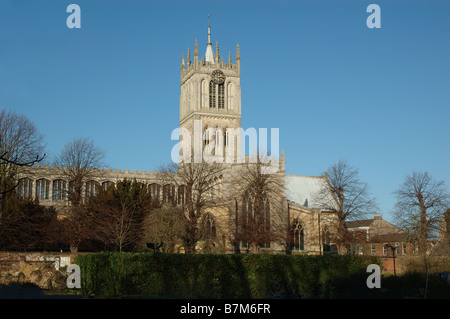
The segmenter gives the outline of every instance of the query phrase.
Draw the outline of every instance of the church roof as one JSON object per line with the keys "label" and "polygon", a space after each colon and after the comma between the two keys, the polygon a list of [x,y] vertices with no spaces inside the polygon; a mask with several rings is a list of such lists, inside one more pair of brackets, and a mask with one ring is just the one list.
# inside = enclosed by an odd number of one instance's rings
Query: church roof
{"label": "church roof", "polygon": [[288,175],[285,176],[286,195],[288,200],[295,203],[308,207],[313,208],[320,208],[316,198],[322,188],[322,187],[326,186],[326,182],[325,177],[321,176]]}

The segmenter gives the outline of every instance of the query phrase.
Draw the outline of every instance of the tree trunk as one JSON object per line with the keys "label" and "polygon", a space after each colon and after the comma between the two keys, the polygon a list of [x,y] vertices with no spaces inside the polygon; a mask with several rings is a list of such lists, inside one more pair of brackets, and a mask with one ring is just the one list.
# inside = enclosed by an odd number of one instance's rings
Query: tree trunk
{"label": "tree trunk", "polygon": [[78,252],[78,245],[74,244],[70,244],[70,250],[72,254],[77,254]]}

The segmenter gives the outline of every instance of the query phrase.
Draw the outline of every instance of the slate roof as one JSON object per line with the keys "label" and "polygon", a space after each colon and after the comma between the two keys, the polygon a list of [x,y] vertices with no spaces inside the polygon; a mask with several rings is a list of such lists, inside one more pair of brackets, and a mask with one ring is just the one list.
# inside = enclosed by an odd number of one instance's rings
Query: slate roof
{"label": "slate roof", "polygon": [[323,186],[326,186],[326,182],[325,177],[321,176],[288,175],[285,176],[286,195],[288,200],[303,206],[313,208],[319,208],[319,204],[316,199],[316,196],[320,191]]}
{"label": "slate roof", "polygon": [[402,242],[406,240],[405,235],[404,233],[391,233],[387,234],[379,235],[374,235],[371,239],[370,241],[374,243],[378,243],[395,242]]}
{"label": "slate roof", "polygon": [[369,227],[374,221],[374,219],[369,219],[367,220],[362,220],[348,221],[345,223],[345,227],[348,228],[354,228],[365,227]]}

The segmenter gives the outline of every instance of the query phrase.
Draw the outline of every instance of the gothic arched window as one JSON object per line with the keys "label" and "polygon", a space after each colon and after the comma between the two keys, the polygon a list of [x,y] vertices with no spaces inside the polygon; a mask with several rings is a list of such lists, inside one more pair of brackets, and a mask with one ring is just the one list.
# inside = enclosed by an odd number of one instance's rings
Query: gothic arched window
{"label": "gothic arched window", "polygon": [[211,108],[215,108],[216,106],[216,84],[213,82],[215,81],[210,81],[209,86],[209,107]]}
{"label": "gothic arched window", "polygon": [[110,188],[108,187],[114,186],[114,182],[108,181],[106,181],[102,183],[102,187],[104,191],[106,191]]}
{"label": "gothic arched window", "polygon": [[32,190],[33,182],[32,180],[27,178],[24,178],[19,181],[18,190],[20,199],[21,198],[31,198],[32,196]]}
{"label": "gothic arched window", "polygon": [[184,205],[185,203],[185,190],[186,186],[184,185],[180,185],[178,188],[178,204],[180,205]]}
{"label": "gothic arched window", "polygon": [[222,141],[221,131],[217,125],[214,129],[214,138],[216,147],[218,147]]}
{"label": "gothic arched window", "polygon": [[324,229],[322,233],[322,234],[323,252],[331,252],[331,238],[330,233],[328,229]]}
{"label": "gothic arched window", "polygon": [[206,125],[204,128],[203,133],[203,145],[205,146],[211,143],[215,137],[216,128],[210,128],[210,127]]}
{"label": "gothic arched window", "polygon": [[50,181],[45,179],[40,179],[36,181],[36,197],[39,199],[49,199],[49,191]]}
{"label": "gothic arched window", "polygon": [[203,239],[215,239],[216,237],[216,228],[213,216],[211,214],[207,213],[203,218],[201,226],[202,231],[201,231]]}
{"label": "gothic arched window", "polygon": [[153,183],[148,186],[148,192],[149,192],[152,199],[153,200],[159,200],[160,188],[161,186],[159,184]]}
{"label": "gothic arched window", "polygon": [[220,109],[224,109],[225,105],[225,96],[224,83],[218,85],[218,108]]}
{"label": "gothic arched window", "polygon": [[175,190],[174,186],[170,185],[171,184],[167,184],[163,186],[163,202],[167,203],[172,202],[173,202],[174,198],[174,194]]}
{"label": "gothic arched window", "polygon": [[59,179],[53,181],[52,198],[54,200],[65,200],[66,198],[66,181]]}
{"label": "gothic arched window", "polygon": [[298,219],[295,219],[291,229],[291,250],[298,251],[304,251],[304,246],[305,242],[304,237],[304,230],[302,225],[299,221]]}
{"label": "gothic arched window", "polygon": [[239,230],[244,246],[248,246],[247,239],[251,239],[252,242],[257,242],[259,247],[264,248],[270,248],[270,204],[265,194],[259,196],[251,189],[244,194],[243,198],[241,215],[239,218]]}
{"label": "gothic arched window", "polygon": [[[214,108],[218,107],[220,109],[224,109],[225,107],[225,87],[224,83],[218,84],[217,85],[214,81],[210,81],[209,86],[209,106],[210,108]],[[217,105],[216,103],[217,100]]]}
{"label": "gothic arched window", "polygon": [[87,200],[89,198],[95,196],[98,194],[98,187],[97,182],[93,181],[88,181],[87,183],[86,181],[86,185],[85,194]]}

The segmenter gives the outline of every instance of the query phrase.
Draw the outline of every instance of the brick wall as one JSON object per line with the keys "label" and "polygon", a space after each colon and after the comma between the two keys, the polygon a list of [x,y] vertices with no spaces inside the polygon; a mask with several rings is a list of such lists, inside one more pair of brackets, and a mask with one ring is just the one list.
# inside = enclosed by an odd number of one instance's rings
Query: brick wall
{"label": "brick wall", "polygon": [[[397,275],[407,271],[415,271],[424,272],[425,270],[423,257],[417,256],[399,256],[395,258],[395,268]],[[428,269],[429,273],[442,272],[446,271],[450,271],[450,256],[427,256],[428,265]],[[383,263],[383,271],[388,272],[394,272],[394,259],[391,257],[382,257]]]}
{"label": "brick wall", "polygon": [[[394,258],[390,257],[382,257],[383,263],[383,271],[386,272],[394,272]],[[404,269],[403,269],[401,257],[396,257],[395,260],[395,271],[397,274],[402,273]]]}

